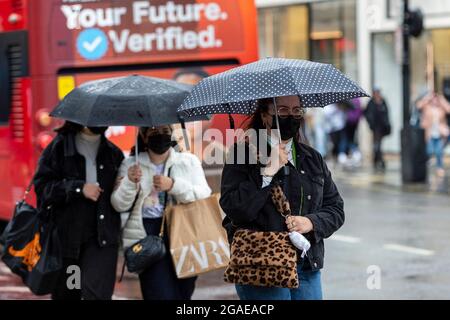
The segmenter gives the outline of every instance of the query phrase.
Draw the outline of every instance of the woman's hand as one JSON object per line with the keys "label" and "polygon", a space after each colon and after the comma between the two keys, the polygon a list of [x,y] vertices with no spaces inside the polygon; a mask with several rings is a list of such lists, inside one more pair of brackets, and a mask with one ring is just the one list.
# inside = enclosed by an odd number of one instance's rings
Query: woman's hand
{"label": "woman's hand", "polygon": [[268,176],[273,176],[284,166],[288,163],[288,153],[287,153],[285,144],[281,143],[276,146],[277,147],[272,148],[271,154],[267,165],[265,169],[263,171],[263,175]]}
{"label": "woman's hand", "polygon": [[310,219],[300,216],[290,216],[286,219],[286,223],[289,231],[290,232],[296,231],[302,234],[304,234],[308,233],[313,230],[313,225]]}
{"label": "woman's hand", "polygon": [[98,184],[92,184],[88,183],[84,185],[83,190],[83,194],[85,197],[86,198],[95,202],[97,202],[100,196],[103,191]]}
{"label": "woman's hand", "polygon": [[135,183],[139,183],[141,180],[142,176],[142,172],[139,166],[137,165],[132,165],[128,170],[128,176],[129,180]]}
{"label": "woman's hand", "polygon": [[169,191],[172,189],[174,182],[174,180],[168,177],[159,175],[155,175],[153,179],[153,183],[156,190],[160,192],[162,191],[163,192]]}

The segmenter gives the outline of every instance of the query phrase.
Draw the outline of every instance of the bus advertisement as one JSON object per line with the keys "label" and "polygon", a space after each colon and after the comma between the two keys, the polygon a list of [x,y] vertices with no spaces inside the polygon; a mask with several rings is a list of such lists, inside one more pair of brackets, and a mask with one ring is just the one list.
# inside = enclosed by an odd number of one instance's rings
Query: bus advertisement
{"label": "bus advertisement", "polygon": [[[184,0],[164,1],[160,0],[142,1],[120,0],[0,0],[0,180],[0,219],[10,219],[15,202],[21,198],[27,185],[32,178],[40,153],[51,141],[54,135],[53,129],[62,124],[59,120],[49,117],[51,110],[75,87],[90,80],[135,74],[174,79],[181,82],[194,84],[208,76],[258,59],[256,9],[253,0]],[[111,127],[107,133],[109,138],[126,152],[134,143],[136,129],[128,127]],[[217,115],[207,125],[223,131],[229,126],[228,117]],[[236,116],[236,126],[241,125],[243,116]]]}

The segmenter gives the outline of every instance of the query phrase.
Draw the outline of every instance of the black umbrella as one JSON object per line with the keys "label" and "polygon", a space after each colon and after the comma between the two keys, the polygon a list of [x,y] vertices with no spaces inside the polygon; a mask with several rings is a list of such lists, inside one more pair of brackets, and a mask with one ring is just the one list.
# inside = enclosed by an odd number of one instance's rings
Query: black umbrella
{"label": "black umbrella", "polygon": [[178,110],[184,116],[196,116],[208,114],[253,114],[257,107],[257,99],[295,95],[299,96],[304,107],[323,107],[330,104],[355,98],[368,96],[366,92],[332,65],[303,60],[276,58],[268,58],[229,70],[204,79],[192,90]]}
{"label": "black umbrella", "polygon": [[[170,80],[134,75],[125,77],[111,78],[88,82],[76,88],[65,97],[51,114],[51,116],[74,122],[86,126],[116,126],[125,125],[130,126],[153,127],[172,124],[180,122],[177,109],[192,89],[192,86]],[[209,118],[204,117],[186,117],[188,121],[205,120]]]}
{"label": "black umbrella", "polygon": [[182,124],[186,143],[189,150],[188,140],[185,131],[184,121],[209,120],[206,115],[183,118],[177,113],[177,109],[192,89],[191,85],[182,84],[171,80],[135,75],[131,76],[105,79],[85,83],[71,91],[59,104],[51,114],[51,116],[74,122],[86,126],[94,127],[103,126],[129,126],[154,127],[178,123]]}

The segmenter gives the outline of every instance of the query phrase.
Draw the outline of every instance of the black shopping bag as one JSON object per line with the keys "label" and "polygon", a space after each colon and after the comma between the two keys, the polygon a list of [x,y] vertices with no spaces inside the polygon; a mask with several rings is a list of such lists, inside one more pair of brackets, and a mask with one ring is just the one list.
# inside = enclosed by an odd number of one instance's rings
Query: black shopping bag
{"label": "black shopping bag", "polygon": [[36,295],[45,295],[52,292],[62,268],[62,255],[56,227],[50,216],[49,212],[41,212],[28,204],[23,200],[16,205],[14,215],[5,236],[5,246],[2,260],[11,270],[14,273],[21,277],[24,284]]}

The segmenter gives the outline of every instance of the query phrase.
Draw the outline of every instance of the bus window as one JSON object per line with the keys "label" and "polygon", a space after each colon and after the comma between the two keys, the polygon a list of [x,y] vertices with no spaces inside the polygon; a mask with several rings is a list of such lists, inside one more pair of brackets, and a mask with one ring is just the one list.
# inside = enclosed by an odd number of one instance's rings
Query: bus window
{"label": "bus window", "polygon": [[13,86],[13,82],[16,78],[27,76],[28,72],[27,45],[26,33],[22,31],[16,32],[8,32],[0,34],[0,70],[3,70],[0,74],[0,125],[8,125],[14,93]]}

